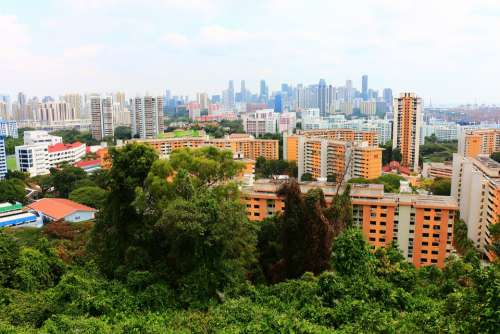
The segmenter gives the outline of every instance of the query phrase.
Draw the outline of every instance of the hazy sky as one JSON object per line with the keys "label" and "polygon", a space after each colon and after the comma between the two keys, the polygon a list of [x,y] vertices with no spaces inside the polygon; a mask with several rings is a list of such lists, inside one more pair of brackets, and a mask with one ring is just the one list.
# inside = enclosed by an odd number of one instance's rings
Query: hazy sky
{"label": "hazy sky", "polygon": [[169,87],[174,94],[192,95],[199,90],[217,94],[227,86],[227,81],[232,78],[238,91],[240,79],[245,79],[249,89],[257,92],[259,79],[265,78],[273,91],[281,82],[311,84],[324,77],[328,84],[343,85],[346,79],[352,79],[356,87],[360,87],[361,74],[368,74],[370,88],[392,87],[396,93],[403,90],[415,91],[428,102],[431,97],[433,103],[489,102],[500,103],[500,0],[302,0],[0,0],[0,92],[13,94],[21,90],[30,95],[58,95],[69,91],[96,92],[123,90],[129,94],[144,93],[158,93]]}

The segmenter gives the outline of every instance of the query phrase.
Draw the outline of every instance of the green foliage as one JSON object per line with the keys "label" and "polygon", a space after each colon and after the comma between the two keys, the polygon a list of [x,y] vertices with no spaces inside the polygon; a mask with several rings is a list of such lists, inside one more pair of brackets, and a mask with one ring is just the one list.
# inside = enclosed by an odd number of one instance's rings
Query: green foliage
{"label": "green foliage", "polygon": [[259,157],[256,161],[255,170],[256,178],[269,178],[275,175],[287,175],[291,177],[297,177],[298,170],[296,162],[292,161],[280,160],[267,160],[263,157]]}
{"label": "green foliage", "polygon": [[64,129],[60,130],[57,130],[50,133],[53,135],[62,137],[64,143],[70,143],[79,142],[84,143],[89,146],[100,144],[97,140],[93,138],[90,132],[81,132],[76,129]]}
{"label": "green foliage", "polygon": [[426,162],[428,161],[433,162],[438,162],[451,161],[454,152],[457,152],[458,145],[457,141],[438,141],[435,135],[430,136],[425,138],[425,144],[420,146],[419,153],[420,151],[420,162]]}
{"label": "green foliage", "polygon": [[490,156],[491,159],[495,160],[495,161],[500,163],[500,151],[496,151],[498,152],[493,152]]}
{"label": "green foliage", "polygon": [[315,181],[315,179],[312,175],[311,173],[303,173],[301,177],[301,181],[304,182]]}
{"label": "green foliage", "polygon": [[131,128],[127,126],[118,126],[120,127],[116,127],[114,131],[114,135],[115,139],[124,140],[131,139],[132,137],[132,135]]}
{"label": "green foliage", "polygon": [[467,226],[464,221],[460,219],[456,219],[454,223],[454,242],[458,252],[463,255],[470,254],[476,254],[477,252],[473,242],[468,238],[468,230]]}
{"label": "green foliage", "polygon": [[99,208],[97,209],[103,208],[106,201],[108,195],[107,191],[99,187],[95,186],[85,186],[76,189],[72,191],[69,195],[69,199],[76,202],[89,206],[93,208]]}
{"label": "green foliage", "polygon": [[77,185],[77,182],[87,178],[87,174],[83,169],[65,164],[59,168],[50,168],[50,177],[48,181],[54,188],[56,192],[59,197],[68,198],[69,195]]}
{"label": "green foliage", "polygon": [[356,184],[384,184],[384,192],[394,193],[399,193],[400,181],[405,179],[399,175],[393,174],[385,174],[376,179],[369,180],[362,178],[351,178],[347,183]]}
{"label": "green foliage", "polygon": [[13,237],[4,233],[0,232],[0,286],[8,287],[12,287],[13,285],[14,270],[18,264],[17,262],[19,257],[20,249],[18,244]]}
{"label": "green foliage", "polygon": [[430,186],[430,191],[435,195],[440,195],[449,196],[451,192],[451,179],[445,178],[436,178]]}
{"label": "green foliage", "polygon": [[26,192],[25,189],[25,185],[23,181],[17,178],[11,178],[4,180],[0,180],[0,203],[7,202],[23,202],[25,197]]}
{"label": "green foliage", "polygon": [[387,165],[392,159],[392,141],[388,141],[388,142],[384,144],[380,144],[379,147],[383,149],[382,156],[382,165]]}
{"label": "green foliage", "polygon": [[395,161],[400,162],[402,161],[402,154],[400,149],[398,148],[396,148],[392,150],[391,155],[391,161]]}
{"label": "green foliage", "polygon": [[361,231],[357,228],[349,228],[335,240],[332,251],[332,265],[335,271],[342,275],[354,276],[357,275],[365,276],[373,273],[375,261],[373,255],[370,251],[369,247],[363,236]]}

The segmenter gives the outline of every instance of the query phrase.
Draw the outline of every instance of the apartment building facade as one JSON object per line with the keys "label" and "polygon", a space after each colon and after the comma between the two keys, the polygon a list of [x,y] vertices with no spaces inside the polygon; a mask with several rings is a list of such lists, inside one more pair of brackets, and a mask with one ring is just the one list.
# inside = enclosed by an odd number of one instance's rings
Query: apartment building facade
{"label": "apartment building facade", "polygon": [[456,152],[453,157],[453,169],[451,194],[456,199],[459,206],[461,220],[462,218],[466,224],[468,231],[468,238],[473,241],[477,249],[484,254],[491,260],[494,258],[493,253],[488,250],[492,243],[491,236],[489,230],[492,225],[499,223],[500,207],[500,164],[491,159],[486,155],[478,155],[475,157],[465,157]]}
{"label": "apartment building facade", "polygon": [[297,162],[299,180],[306,172],[316,179],[327,179],[333,177],[338,181],[342,179],[347,180],[354,177],[360,177],[368,179],[373,179],[379,177],[382,172],[382,149],[376,146],[371,146],[366,142],[359,142],[343,141],[311,136],[299,135],[294,135],[290,136],[285,136],[283,143],[283,156],[285,160]]}
{"label": "apartment building facade", "polygon": [[163,103],[163,96],[145,96],[143,97],[137,97],[131,100],[131,118],[132,134],[133,136],[137,135],[142,139],[152,139],[157,137],[164,132]]}
{"label": "apartment building facade", "polygon": [[393,127],[393,149],[400,149],[402,158],[401,165],[409,168],[413,171],[417,171],[419,168],[419,147],[421,130],[420,132],[422,109],[422,99],[413,93],[401,93],[399,97],[394,99],[394,104],[393,108],[394,112]]}
{"label": "apartment building facade", "polygon": [[367,131],[357,130],[345,128],[338,128],[334,129],[327,129],[307,130],[303,130],[297,131],[297,135],[301,135],[310,138],[321,138],[348,142],[355,143],[367,142],[369,146],[374,146],[378,144],[377,133],[374,131]]}
{"label": "apartment building facade", "polygon": [[8,120],[2,120],[0,117],[0,136],[18,138],[18,130],[17,123],[16,121]]}
{"label": "apartment building facade", "polygon": [[458,153],[464,157],[476,157],[479,155],[489,155],[494,152],[500,151],[500,129],[491,129],[464,129],[460,132],[458,142]]}
{"label": "apartment building facade", "polygon": [[[351,189],[351,199],[353,206],[353,220],[355,225],[361,228],[370,245],[377,247],[386,247],[393,241],[397,243],[406,259],[417,267],[429,265],[444,266],[446,257],[453,253],[453,224],[458,207],[455,200],[449,196],[416,195],[410,194],[384,194],[383,185],[373,184],[354,184]],[[284,199],[277,195],[282,183],[276,180],[261,180],[255,181],[254,185],[243,188],[243,196],[246,206],[248,220],[257,222],[274,215],[284,210]],[[320,188],[325,195],[326,201],[330,205],[338,189],[333,184],[318,182],[301,182],[300,186],[303,193],[315,188]]]}
{"label": "apartment building facade", "polygon": [[0,180],[2,180],[4,179],[6,175],[8,170],[7,167],[7,158],[5,144],[5,140],[3,136],[1,134],[0,136]]}
{"label": "apartment building facade", "polygon": [[244,158],[255,160],[261,156],[269,160],[275,160],[279,159],[279,140],[273,140],[256,139],[251,136],[243,134],[244,135],[232,135],[225,138],[215,139],[208,138],[207,136],[193,137],[167,138],[153,139],[137,139],[132,141],[146,144],[151,146],[162,156],[169,156],[173,150],[186,147],[191,148],[197,148],[205,146],[213,146],[222,149],[230,150],[235,154],[242,154]]}
{"label": "apartment building facade", "polygon": [[112,96],[106,96],[102,97],[98,95],[94,95],[90,97],[91,132],[92,137],[98,140],[102,140],[106,137],[113,136],[114,132],[113,113],[113,100]]}

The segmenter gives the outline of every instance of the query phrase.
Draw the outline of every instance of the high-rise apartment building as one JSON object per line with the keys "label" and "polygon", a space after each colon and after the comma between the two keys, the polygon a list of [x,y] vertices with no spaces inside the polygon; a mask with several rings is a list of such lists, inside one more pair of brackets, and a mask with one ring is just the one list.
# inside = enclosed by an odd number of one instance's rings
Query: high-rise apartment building
{"label": "high-rise apartment building", "polygon": [[69,107],[74,110],[74,117],[75,119],[79,119],[83,116],[85,116],[83,112],[83,102],[81,94],[77,93],[68,93],[63,96],[61,100],[67,103],[68,103]]}
{"label": "high-rise apartment building", "polygon": [[500,163],[491,159],[486,155],[478,155],[474,157],[465,157],[459,153],[454,153],[453,158],[452,183],[451,194],[457,200],[460,212],[460,217],[466,223],[468,232],[468,238],[473,242],[477,249],[486,255],[491,261],[494,257],[489,248],[492,243],[490,232],[490,226],[500,223]]}
{"label": "high-rise apartment building", "polygon": [[18,131],[17,122],[15,121],[2,120],[0,117],[0,136],[18,138]]}
{"label": "high-rise apartment building", "polygon": [[[353,223],[360,228],[371,246],[385,247],[395,242],[401,250],[405,259],[418,267],[429,265],[444,266],[447,257],[453,253],[453,225],[457,209],[456,201],[451,196],[438,196],[428,195],[384,193],[383,185],[375,184],[353,184],[350,193],[353,209]],[[277,194],[283,182],[276,180],[259,179],[251,186],[243,187],[242,191],[246,206],[248,219],[252,221],[261,221],[284,210],[284,199]],[[337,187],[331,183],[317,182],[304,182],[299,184],[303,194],[309,190],[319,188],[323,191],[327,204],[331,203],[337,191]]]}
{"label": "high-rise apartment building", "polygon": [[394,99],[393,139],[393,149],[400,149],[402,157],[401,165],[409,168],[414,171],[417,171],[419,167],[419,154],[420,132],[420,128],[422,108],[422,100],[413,93],[401,93],[399,97]]}
{"label": "high-rise apartment building", "polygon": [[52,101],[50,102],[42,103],[38,103],[37,109],[35,111],[35,118],[41,125],[45,125],[64,124],[64,122],[77,120],[78,119],[76,110],[70,103],[62,101]]}
{"label": "high-rise apartment building", "polygon": [[109,96],[102,97],[98,95],[94,95],[90,97],[91,128],[91,134],[95,139],[100,140],[108,136],[113,136],[114,132],[113,115],[113,98]]}
{"label": "high-rise apartment building", "polygon": [[7,173],[7,157],[6,153],[5,142],[4,138],[0,133],[0,180],[3,180],[5,177]]}
{"label": "high-rise apartment building", "polygon": [[163,109],[163,96],[145,96],[143,97],[137,97],[131,100],[131,113],[132,135],[134,136],[138,134],[139,138],[146,139],[156,138],[164,132]]}
{"label": "high-rise apartment building", "polygon": [[362,78],[362,97],[364,101],[367,101],[369,99],[368,92],[368,75],[363,75]]}
{"label": "high-rise apartment building", "polygon": [[297,162],[299,180],[305,172],[317,179],[327,179],[333,176],[338,182],[342,179],[346,181],[353,177],[358,178],[373,179],[379,177],[382,172],[382,149],[376,146],[370,146],[367,142],[343,141],[321,137],[298,135],[285,136],[283,144],[283,155],[284,159]]}
{"label": "high-rise apartment building", "polygon": [[464,129],[459,132],[458,139],[458,153],[466,157],[475,157],[479,155],[489,155],[494,152],[500,151],[500,129]]}

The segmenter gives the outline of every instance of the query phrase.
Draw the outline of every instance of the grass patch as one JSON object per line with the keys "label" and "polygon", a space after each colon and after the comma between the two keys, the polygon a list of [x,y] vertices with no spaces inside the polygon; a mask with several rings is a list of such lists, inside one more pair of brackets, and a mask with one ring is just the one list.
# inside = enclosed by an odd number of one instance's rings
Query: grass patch
{"label": "grass patch", "polygon": [[6,159],[7,165],[7,169],[13,171],[17,170],[17,168],[16,159],[14,155],[9,155],[11,156],[7,156],[7,161]]}

